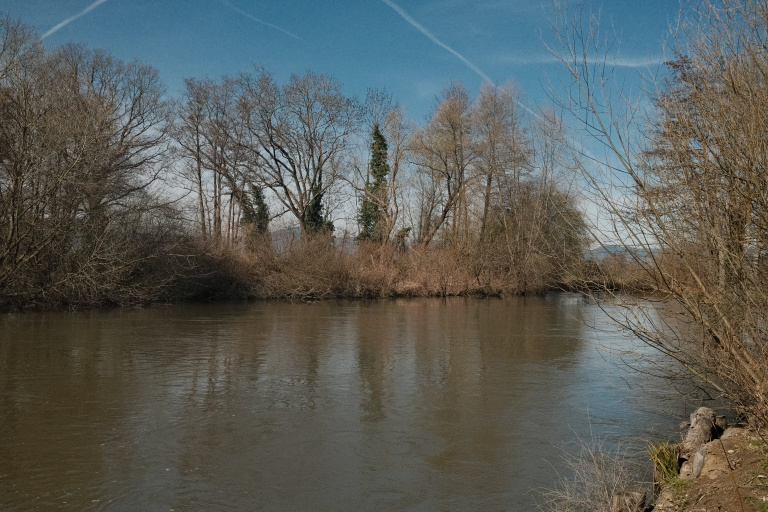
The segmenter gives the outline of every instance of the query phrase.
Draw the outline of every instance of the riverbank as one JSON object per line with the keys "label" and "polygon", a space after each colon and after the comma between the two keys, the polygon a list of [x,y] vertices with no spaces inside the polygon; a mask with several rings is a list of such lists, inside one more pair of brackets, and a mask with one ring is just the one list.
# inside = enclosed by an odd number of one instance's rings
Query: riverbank
{"label": "riverbank", "polygon": [[682,483],[677,490],[668,487],[663,490],[656,501],[654,512],[716,511],[727,512],[765,512],[768,508],[768,446],[756,431],[740,427],[727,428],[719,439],[708,442],[700,447],[698,459],[700,466],[695,468],[699,472],[694,475],[694,462],[684,463],[681,471],[680,478]]}
{"label": "riverbank", "polygon": [[746,425],[728,426],[725,416],[717,416],[711,408],[701,407],[691,414],[689,422],[681,424],[682,443],[677,444],[655,443],[649,447],[649,453],[654,466],[654,487],[653,500],[644,500],[642,489],[621,491],[611,497],[610,512],[768,512],[768,445],[758,430]]}
{"label": "riverbank", "polygon": [[[768,444],[757,427],[741,424],[730,427],[724,416],[717,416],[711,408],[701,407],[690,415],[690,421],[680,425],[681,442],[676,443],[665,440],[648,443],[641,457],[624,452],[620,448],[608,449],[599,441],[581,445],[579,453],[565,455],[563,467],[571,476],[559,480],[556,487],[543,491],[539,510],[553,512],[723,512],[768,512]],[[652,480],[647,472],[650,466],[653,470]]]}
{"label": "riverbank", "polygon": [[214,302],[252,300],[311,301],[334,299],[367,299],[413,297],[483,296],[510,296],[539,294],[555,290],[576,289],[574,263],[567,267],[542,260],[514,266],[510,260],[489,259],[488,255],[476,254],[476,249],[448,247],[410,248],[355,243],[333,245],[326,236],[304,241],[293,241],[278,249],[266,243],[256,243],[238,250],[222,249],[193,244],[173,247],[175,252],[158,253],[123,275],[112,275],[110,279],[93,279],[79,272],[41,274],[0,292],[0,310],[66,310],[145,305],[156,303]]}

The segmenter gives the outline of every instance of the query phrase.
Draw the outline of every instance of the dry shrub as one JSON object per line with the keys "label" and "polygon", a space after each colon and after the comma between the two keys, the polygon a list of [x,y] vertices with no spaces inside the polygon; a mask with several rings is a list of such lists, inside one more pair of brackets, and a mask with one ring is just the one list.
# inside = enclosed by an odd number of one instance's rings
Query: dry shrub
{"label": "dry shrub", "polygon": [[77,242],[65,247],[50,248],[40,252],[27,266],[16,269],[0,288],[0,308],[8,309],[21,308],[65,308],[76,309],[96,307],[135,305],[168,300],[184,288],[181,284],[196,271],[195,254],[200,252],[174,221],[163,212],[150,210],[146,212],[124,212],[114,215],[111,222],[99,228],[77,234]]}
{"label": "dry shrub", "polygon": [[121,251],[109,253],[115,261],[106,266],[103,258],[98,260],[103,269],[94,267],[95,263],[79,263],[79,270],[50,275],[59,285],[48,290],[46,307],[87,307],[187,300],[201,301],[264,299],[313,300],[337,298],[376,298],[402,296],[450,296],[474,294],[491,295],[520,292],[509,264],[497,268],[488,261],[478,263],[476,248],[455,246],[408,249],[386,244],[362,242],[351,246],[348,240],[336,241],[328,235],[305,236],[302,240],[292,239],[277,249],[269,234],[250,234],[239,243],[230,246],[209,238],[194,237],[165,230],[152,237],[145,232],[142,242],[120,243]]}
{"label": "dry shrub", "polygon": [[638,476],[641,468],[621,447],[606,449],[603,440],[593,439],[589,442],[581,442],[577,453],[564,455],[564,471],[566,475],[561,474],[555,489],[541,491],[542,504],[538,505],[540,509],[552,512],[612,512],[612,496],[625,492],[648,488],[647,483],[641,482]]}
{"label": "dry shrub", "polygon": [[266,273],[263,292],[265,296],[304,300],[314,300],[349,296],[351,278],[348,257],[343,250],[335,246],[331,237],[323,234],[308,236],[301,240],[291,242],[285,251],[276,257],[274,270]]}
{"label": "dry shrub", "polygon": [[356,297],[390,297],[397,294],[398,285],[401,281],[403,276],[402,265],[394,246],[368,242],[360,242],[356,250],[348,259],[351,282],[351,292]]}
{"label": "dry shrub", "polygon": [[404,279],[400,286],[401,294],[408,295],[451,296],[468,294],[472,292],[470,287],[473,279],[463,264],[460,252],[450,247],[440,248],[421,248],[410,253],[407,261],[403,262],[404,270]]}
{"label": "dry shrub", "polygon": [[217,247],[214,242],[199,238],[189,239],[179,252],[184,255],[177,258],[184,264],[176,280],[165,292],[165,300],[172,302],[183,300],[196,301],[241,300],[251,298],[257,295],[263,275],[259,271],[254,259],[249,253],[228,248]]}

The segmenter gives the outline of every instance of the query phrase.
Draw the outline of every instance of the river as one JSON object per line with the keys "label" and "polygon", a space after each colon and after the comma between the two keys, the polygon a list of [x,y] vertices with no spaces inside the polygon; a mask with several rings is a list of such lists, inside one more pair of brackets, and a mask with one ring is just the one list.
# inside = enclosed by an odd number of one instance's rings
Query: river
{"label": "river", "polygon": [[647,396],[649,381],[621,367],[603,345],[624,348],[631,340],[618,334],[598,333],[587,325],[602,322],[599,308],[570,293],[542,297],[499,299],[426,299],[300,304],[274,303],[191,305],[91,312],[7,314],[0,316],[0,510],[187,511],[191,510],[404,511],[535,510],[538,489],[553,486],[563,453],[592,435],[610,440],[647,438],[655,432],[669,435],[686,410],[672,402],[658,406]]}

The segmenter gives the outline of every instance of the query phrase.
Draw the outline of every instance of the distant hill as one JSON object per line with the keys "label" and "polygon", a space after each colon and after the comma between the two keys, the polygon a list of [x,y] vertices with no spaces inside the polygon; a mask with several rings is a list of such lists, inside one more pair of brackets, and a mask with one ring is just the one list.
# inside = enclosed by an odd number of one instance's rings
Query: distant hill
{"label": "distant hill", "polygon": [[600,246],[596,248],[587,250],[585,257],[588,259],[592,259],[600,261],[609,256],[628,255],[630,254],[626,247],[619,245],[606,245],[604,246]]}
{"label": "distant hill", "polygon": [[[597,261],[600,261],[610,256],[619,256],[623,255],[629,258],[643,259],[647,257],[649,249],[643,247],[632,247],[620,245],[605,245],[587,251],[585,257],[587,259],[593,259]],[[659,254],[659,249],[650,249],[651,254]]]}

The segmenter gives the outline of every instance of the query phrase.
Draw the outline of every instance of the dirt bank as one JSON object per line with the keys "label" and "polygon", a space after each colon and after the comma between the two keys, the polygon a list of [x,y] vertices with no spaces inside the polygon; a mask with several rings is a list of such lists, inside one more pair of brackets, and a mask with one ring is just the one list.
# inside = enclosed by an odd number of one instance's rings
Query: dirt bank
{"label": "dirt bank", "polygon": [[[757,432],[743,428],[732,427],[725,430],[720,438],[707,443],[697,450],[703,462],[699,468],[694,468],[693,458],[681,466],[680,477],[682,482],[677,488],[677,492],[669,488],[664,489],[656,502],[655,512],[751,512],[768,512],[768,446]],[[695,477],[694,469],[698,470]]]}

